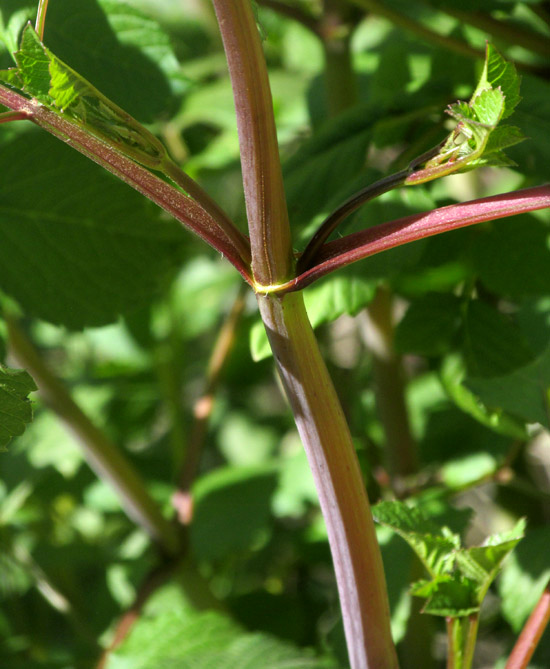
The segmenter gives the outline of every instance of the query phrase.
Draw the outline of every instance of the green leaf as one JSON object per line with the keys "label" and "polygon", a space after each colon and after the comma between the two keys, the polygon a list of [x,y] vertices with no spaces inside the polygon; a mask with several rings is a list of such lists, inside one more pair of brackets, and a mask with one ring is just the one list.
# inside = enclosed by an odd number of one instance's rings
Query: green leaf
{"label": "green leaf", "polygon": [[154,601],[150,603],[146,612],[137,622],[124,642],[115,652],[110,654],[106,669],[151,669],[155,667],[172,667],[180,669],[250,669],[336,669],[335,663],[329,658],[318,658],[312,651],[302,650],[268,635],[260,633],[246,633],[226,616],[216,612],[199,613],[174,603],[162,606],[157,594]]}
{"label": "green leaf", "polygon": [[459,546],[459,536],[446,530],[441,530],[423,514],[420,509],[408,506],[402,502],[394,501],[380,502],[372,508],[373,516],[376,521],[391,528],[407,541],[432,576],[436,576],[448,572],[449,568],[453,561],[453,553]]}
{"label": "green leaf", "polygon": [[511,129],[503,128],[497,141],[493,145],[489,144],[490,135],[496,128],[500,120],[510,115],[519,101],[519,78],[512,64],[506,63],[494,48],[488,43],[484,68],[477,86],[469,102],[457,102],[449,107],[448,112],[457,122],[456,126],[440,147],[437,155],[426,162],[424,167],[416,170],[406,178],[406,185],[414,185],[430,181],[439,177],[470,170],[482,165],[492,164],[501,166],[514,163],[508,160],[501,150],[504,145],[511,146],[521,140],[516,128]]}
{"label": "green leaf", "polygon": [[[194,501],[194,514],[191,529],[191,543],[195,556],[201,560],[219,560],[248,550],[259,541],[264,541],[269,534],[269,522],[272,496],[277,486],[278,469],[273,464],[253,467],[228,467],[219,469],[204,476],[198,480],[193,489]],[[251,442],[250,449],[255,446]]]}
{"label": "green leaf", "polygon": [[48,49],[41,42],[33,27],[29,24],[24,30],[20,49],[15,55],[24,91],[49,107],[55,110],[115,148],[142,164],[155,169],[160,169],[167,156],[166,151],[160,141],[127,113],[107,98],[80,75],[60,60]]}
{"label": "green leaf", "polygon": [[529,364],[516,370],[505,376],[499,376],[492,378],[468,378],[465,383],[488,407],[498,407],[530,423],[539,423],[548,428],[550,427],[550,417],[548,409],[550,398],[550,346],[545,352]]}
{"label": "green leaf", "polygon": [[502,599],[502,609],[505,617],[516,633],[520,631],[539,599],[550,578],[550,564],[548,558],[548,547],[550,540],[550,529],[548,526],[529,531],[505,563],[499,581],[499,593]]}
{"label": "green leaf", "polygon": [[502,562],[514,549],[524,536],[525,520],[521,519],[513,529],[503,534],[490,535],[485,541],[484,545],[458,551],[456,555],[456,564],[462,575],[473,581],[477,584],[477,594],[478,602],[481,603],[490,585],[498,573]]}
{"label": "green leaf", "polygon": [[1,147],[0,159],[4,165],[10,165],[9,176],[4,180],[0,214],[0,282],[5,292],[15,298],[28,313],[72,329],[79,329],[87,325],[102,325],[154,300],[178,266],[185,233],[175,221],[163,219],[153,205],[86,159],[47,134],[30,132]]}
{"label": "green leaf", "polygon": [[329,204],[340,189],[346,186],[364,166],[366,149],[371,138],[371,125],[382,113],[371,106],[362,106],[338,116],[336,120],[329,122],[315,135],[301,146],[284,164],[284,179],[290,218],[296,225],[303,225],[309,222],[315,215],[328,213]]}
{"label": "green leaf", "polygon": [[476,597],[476,587],[474,582],[457,573],[452,575],[442,575],[430,581],[420,581],[412,585],[411,590],[412,595],[428,599],[422,609],[422,613],[453,618],[469,616],[479,611],[479,604]]}
{"label": "green leaf", "polygon": [[505,99],[505,110],[503,110],[502,119],[510,116],[521,99],[519,92],[520,80],[513,63],[506,62],[494,47],[488,42],[486,52],[486,57],[482,74],[480,80],[472,98],[475,104],[478,96],[482,95],[483,91],[500,88],[501,92]]}
{"label": "green leaf", "polygon": [[435,356],[447,352],[451,346],[461,321],[461,301],[456,296],[449,294],[430,293],[412,302],[396,329],[395,336],[395,345],[397,350],[403,353],[413,353],[418,355]]}
{"label": "green leaf", "polygon": [[547,295],[550,291],[550,250],[549,245],[550,231],[547,223],[537,220],[533,215],[520,215],[509,221],[504,220],[478,231],[475,242],[471,250],[471,258],[476,271],[483,284],[492,292],[518,299],[526,296]]}
{"label": "green leaf", "polygon": [[21,435],[25,430],[26,425],[32,421],[32,407],[28,399],[28,394],[38,389],[30,375],[24,370],[11,369],[0,365],[0,451],[6,450],[7,445],[13,437]]}
{"label": "green leaf", "polygon": [[497,406],[487,404],[470,389],[465,385],[466,371],[463,359],[457,353],[448,356],[443,360],[440,373],[441,382],[449,396],[461,410],[468,414],[483,425],[501,434],[517,439],[526,439],[528,435],[524,422],[507,413]]}
{"label": "green leaf", "polygon": [[530,362],[534,356],[523,334],[510,318],[505,316],[491,306],[479,300],[474,300],[468,303],[464,321],[464,342],[463,347],[469,376],[482,377],[501,376]]}
{"label": "green leaf", "polygon": [[175,111],[177,97],[189,87],[182,75],[169,36],[157,21],[123,0],[79,0],[78,4],[70,0],[57,0],[49,4],[45,37],[46,45],[58,58],[67,63],[104,94],[142,122],[149,123],[162,115]]}

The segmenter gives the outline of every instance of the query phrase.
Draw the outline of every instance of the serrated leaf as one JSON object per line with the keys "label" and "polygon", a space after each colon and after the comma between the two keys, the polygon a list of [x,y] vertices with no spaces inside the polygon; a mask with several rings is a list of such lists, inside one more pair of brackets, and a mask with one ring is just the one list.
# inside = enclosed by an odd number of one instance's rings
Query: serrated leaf
{"label": "serrated leaf", "polygon": [[506,62],[494,47],[489,43],[487,43],[486,58],[483,72],[479,83],[473,97],[474,99],[484,88],[494,88],[499,87],[505,98],[505,109],[501,118],[506,118],[512,114],[515,108],[521,99],[519,92],[520,80],[513,63]]}
{"label": "serrated leaf", "polygon": [[27,396],[38,389],[32,378],[25,370],[11,369],[0,365],[0,451],[5,450],[7,445],[13,437],[21,435],[24,431],[26,426],[32,419],[32,408]]}
{"label": "serrated leaf", "polygon": [[428,599],[421,612],[433,615],[455,618],[469,616],[479,611],[479,604],[476,597],[476,588],[475,583],[459,574],[443,575],[431,581],[419,581],[411,587],[411,594]]}
{"label": "serrated leaf", "polygon": [[23,91],[82,127],[121,152],[142,164],[155,169],[160,169],[166,157],[166,150],[157,138],[127,113],[107,98],[80,75],[58,58],[43,45],[33,27],[29,24],[24,30],[20,50],[15,54],[19,75],[23,83]]}
{"label": "serrated leaf", "polygon": [[155,615],[140,618],[125,641],[115,652],[110,654],[106,669],[150,669],[154,667],[176,667],[180,669],[256,669],[289,669],[336,669],[335,663],[329,658],[317,658],[312,651],[298,649],[269,635],[258,633],[246,633],[226,616],[216,612],[198,613],[186,610],[171,609],[157,611]]}
{"label": "serrated leaf", "polygon": [[399,534],[413,549],[431,575],[436,576],[447,572],[453,561],[453,553],[460,545],[459,536],[450,532],[443,532],[418,509],[397,501],[381,502],[372,508],[374,520],[389,527]]}
{"label": "serrated leaf", "polygon": [[109,98],[143,122],[152,122],[160,114],[166,114],[175,108],[176,98],[187,86],[183,78],[168,35],[157,22],[129,3],[119,0],[79,0],[77,4],[72,0],[57,0],[49,4],[45,37],[48,48]]}
{"label": "serrated leaf", "polygon": [[[506,63],[491,45],[487,45],[486,56],[483,72],[473,95],[468,103],[458,102],[448,107],[448,113],[457,121],[457,125],[440,147],[436,156],[430,159],[421,167],[410,174],[405,181],[405,185],[414,185],[427,182],[442,176],[467,171],[483,165],[506,165],[511,164],[502,153],[500,143],[511,145],[520,141],[516,131],[510,131],[511,136],[507,140],[506,131],[501,131],[496,149],[488,148],[490,136],[501,119],[510,115],[519,101],[519,81],[514,66]],[[495,150],[498,154],[491,160],[490,153]]]}
{"label": "serrated leaf", "polygon": [[493,535],[487,538],[483,546],[467,548],[456,552],[456,565],[463,575],[477,584],[477,594],[478,602],[481,603],[490,585],[498,573],[503,561],[524,537],[525,520],[520,520],[514,529],[504,535]]}
{"label": "serrated leaf", "polygon": [[11,167],[2,184],[2,200],[0,204],[0,282],[4,291],[16,299],[29,314],[75,329],[90,325],[103,325],[140,306],[148,303],[158,294],[178,265],[185,232],[175,221],[162,219],[157,209],[142,197],[66,146],[44,133],[29,132],[0,148],[0,162]]}

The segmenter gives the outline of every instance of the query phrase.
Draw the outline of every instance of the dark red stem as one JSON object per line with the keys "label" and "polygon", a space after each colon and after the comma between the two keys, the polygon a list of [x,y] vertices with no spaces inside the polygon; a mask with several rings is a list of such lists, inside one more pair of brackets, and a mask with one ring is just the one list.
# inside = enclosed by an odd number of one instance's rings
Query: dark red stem
{"label": "dark red stem", "polygon": [[281,292],[299,290],[339,268],[389,249],[411,242],[478,223],[506,217],[550,207],[550,184],[448,206],[384,223],[327,243],[317,252],[315,265],[300,274],[293,280],[281,287]]}
{"label": "dark red stem", "polygon": [[91,159],[112,173],[157,204],[227,258],[238,270],[247,282],[251,283],[250,269],[249,264],[242,256],[239,249],[249,247],[248,239],[235,228],[227,230],[195,201],[176,188],[150,172],[145,168],[107,145],[82,128],[68,121],[34,100],[30,100],[12,90],[0,85],[0,103],[21,114]]}

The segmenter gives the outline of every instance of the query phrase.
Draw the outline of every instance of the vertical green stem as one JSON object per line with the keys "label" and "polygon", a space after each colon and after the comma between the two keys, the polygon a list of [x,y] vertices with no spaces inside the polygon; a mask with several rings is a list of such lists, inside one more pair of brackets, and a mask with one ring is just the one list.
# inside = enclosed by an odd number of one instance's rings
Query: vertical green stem
{"label": "vertical green stem", "polygon": [[357,103],[357,85],[356,76],[352,66],[351,49],[351,42],[353,27],[350,18],[351,7],[340,0],[323,0],[323,16],[319,32],[322,39],[325,59],[324,75],[327,98],[327,108],[329,116],[333,117]]}
{"label": "vertical green stem", "polygon": [[475,614],[468,617],[449,617],[446,619],[448,648],[447,669],[470,669],[472,665],[479,620],[479,616]]}
{"label": "vertical green stem", "polygon": [[388,467],[392,478],[409,475],[417,470],[417,460],[416,447],[411,433],[404,392],[405,388],[401,358],[395,352],[394,341],[393,302],[391,292],[387,287],[381,286],[368,308],[367,317],[367,324],[364,331],[366,340],[373,357],[373,367],[377,407],[384,431]]}
{"label": "vertical green stem", "polygon": [[348,426],[307,317],[301,293],[292,293],[282,297],[258,297],[259,306],[278,367],[314,477],[328,532],[339,591],[351,667],[355,669],[381,669],[398,667],[389,624],[389,612],[383,568],[369,505]]}

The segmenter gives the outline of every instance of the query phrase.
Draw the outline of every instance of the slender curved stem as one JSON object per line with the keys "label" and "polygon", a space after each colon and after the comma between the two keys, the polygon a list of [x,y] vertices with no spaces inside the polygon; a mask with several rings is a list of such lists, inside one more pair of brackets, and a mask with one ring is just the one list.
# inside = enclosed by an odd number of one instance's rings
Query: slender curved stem
{"label": "slender curved stem", "polygon": [[406,169],[383,178],[367,186],[350,197],[324,220],[306,247],[298,262],[297,269],[298,274],[304,272],[315,264],[316,256],[322,246],[339,225],[350,215],[363,205],[375,198],[389,191],[404,185],[409,177],[414,173],[417,167],[438,154],[441,148],[441,143],[414,159]]}
{"label": "slender curved stem", "polygon": [[43,38],[45,26],[45,22],[48,5],[49,0],[40,0],[37,11],[37,16],[35,26],[36,31],[41,41],[43,41]]}
{"label": "slender curved stem", "polygon": [[300,290],[339,268],[389,249],[418,240],[474,224],[547,208],[550,208],[550,184],[526,189],[439,208],[423,214],[418,214],[387,222],[324,244],[316,255],[315,264],[292,280],[277,288],[278,293]]}
{"label": "slender curved stem", "polygon": [[34,123],[68,144],[118,177],[157,204],[214,248],[222,253],[237,269],[248,283],[252,283],[249,261],[241,254],[241,249],[249,258],[248,239],[235,227],[215,218],[197,202],[186,195],[125,155],[113,149],[78,125],[67,120],[34,100],[30,100],[0,84],[0,103],[17,112],[24,114]]}
{"label": "slender curved stem", "polygon": [[297,264],[297,273],[299,274],[309,269],[315,262],[317,253],[330,236],[345,219],[364,204],[375,198],[404,184],[409,173],[408,169],[383,178],[371,184],[349,198],[325,219],[308,243]]}
{"label": "slender curved stem", "polygon": [[130,518],[146,531],[166,555],[176,555],[180,548],[180,537],[176,527],[172,526],[162,515],[157,505],[150,496],[142,480],[137,472],[118,449],[88,417],[74,401],[61,381],[55,377],[17,323],[9,314],[4,314],[8,330],[10,351],[22,367],[28,370],[36,382],[40,393],[44,401],[64,423],[77,438],[88,464],[101,479],[109,483],[117,493],[123,507]]}

